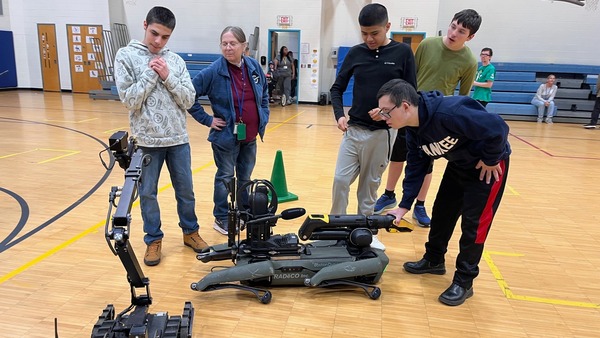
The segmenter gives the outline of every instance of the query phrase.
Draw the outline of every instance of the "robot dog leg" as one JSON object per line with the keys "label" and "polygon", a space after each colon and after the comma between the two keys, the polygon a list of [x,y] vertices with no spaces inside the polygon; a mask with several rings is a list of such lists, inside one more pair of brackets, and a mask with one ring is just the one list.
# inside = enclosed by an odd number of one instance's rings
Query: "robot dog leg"
{"label": "robot dog leg", "polygon": [[328,266],[323,268],[313,276],[305,280],[305,285],[311,287],[322,287],[336,285],[347,285],[356,286],[362,288],[372,300],[380,297],[381,293],[381,288],[354,280],[347,280],[360,276],[374,276],[374,280],[379,280],[385,268],[389,264],[389,259],[386,255],[381,253],[376,257],[345,263],[340,263]]}
{"label": "robot dog leg", "polygon": [[212,272],[196,283],[191,283],[191,289],[198,291],[211,291],[228,288],[233,288],[252,292],[258,298],[261,303],[266,304],[270,302],[272,297],[271,292],[267,290],[246,285],[228,283],[228,282],[252,280],[270,277],[274,275],[274,268],[271,261],[262,261],[256,263],[244,265],[240,265]]}

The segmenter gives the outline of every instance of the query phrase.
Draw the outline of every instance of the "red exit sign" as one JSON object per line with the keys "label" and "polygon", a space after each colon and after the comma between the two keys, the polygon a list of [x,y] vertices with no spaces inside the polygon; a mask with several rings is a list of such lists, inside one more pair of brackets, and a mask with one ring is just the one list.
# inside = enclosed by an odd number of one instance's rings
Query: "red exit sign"
{"label": "red exit sign", "polygon": [[417,18],[413,17],[406,17],[402,18],[402,23],[404,28],[415,28],[417,24]]}
{"label": "red exit sign", "polygon": [[278,15],[277,18],[277,24],[280,26],[291,26],[292,24],[292,16],[290,15]]}

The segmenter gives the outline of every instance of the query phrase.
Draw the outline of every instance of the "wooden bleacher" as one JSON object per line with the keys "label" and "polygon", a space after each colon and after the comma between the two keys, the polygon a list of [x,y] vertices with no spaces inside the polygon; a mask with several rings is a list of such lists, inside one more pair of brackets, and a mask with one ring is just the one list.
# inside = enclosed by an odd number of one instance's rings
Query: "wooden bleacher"
{"label": "wooden bleacher", "polygon": [[600,66],[565,64],[515,63],[493,63],[496,68],[496,79],[492,88],[492,100],[487,106],[487,110],[500,115],[509,120],[526,120],[535,121],[537,117],[537,108],[530,103],[540,84],[544,83],[546,78],[550,74],[554,74],[557,78],[556,83],[559,88],[555,100],[557,111],[553,121],[558,122],[583,123],[588,121],[594,105],[597,76],[600,72]]}

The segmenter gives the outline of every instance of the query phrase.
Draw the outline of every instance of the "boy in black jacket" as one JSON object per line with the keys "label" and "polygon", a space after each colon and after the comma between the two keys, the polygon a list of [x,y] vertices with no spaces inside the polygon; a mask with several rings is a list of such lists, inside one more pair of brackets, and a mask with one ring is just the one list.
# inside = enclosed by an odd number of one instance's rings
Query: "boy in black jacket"
{"label": "boy in black jacket", "polygon": [[[392,79],[403,79],[416,87],[416,78],[414,57],[409,45],[389,39],[387,34],[391,26],[386,8],[380,4],[367,4],[361,11],[358,19],[361,30],[361,35],[364,42],[351,48],[345,57],[334,84],[331,88],[331,97],[334,114],[338,129],[344,133],[339,149],[332,191],[332,201],[331,214],[346,214],[349,201],[350,185],[358,178],[357,196],[358,200],[357,213],[370,216],[373,212],[381,177],[389,161],[393,143],[396,137],[396,130],[391,129],[382,121],[373,121],[368,112],[377,107],[376,93],[382,85]],[[354,77],[352,106],[348,112],[348,118],[345,114],[342,97],[352,77]],[[385,246],[374,236],[371,247],[384,250]]]}
{"label": "boy in black jacket", "polygon": [[418,193],[432,159],[445,157],[448,161],[432,210],[431,227],[423,258],[419,261],[405,263],[404,268],[407,272],[417,274],[429,273],[441,275],[445,273],[444,256],[457,221],[462,215],[460,246],[452,285],[439,296],[440,302],[453,306],[459,305],[473,295],[472,285],[479,272],[478,266],[492,221],[500,203],[505,186],[508,172],[511,149],[507,139],[509,128],[501,117],[487,112],[477,101],[465,96],[453,96],[445,97],[438,91],[418,92],[407,82],[396,79],[385,83],[378,92],[379,108],[369,112],[374,119],[384,120],[392,129],[406,127],[406,134],[408,151],[402,198],[399,207],[388,212],[399,220],[407,213]]}

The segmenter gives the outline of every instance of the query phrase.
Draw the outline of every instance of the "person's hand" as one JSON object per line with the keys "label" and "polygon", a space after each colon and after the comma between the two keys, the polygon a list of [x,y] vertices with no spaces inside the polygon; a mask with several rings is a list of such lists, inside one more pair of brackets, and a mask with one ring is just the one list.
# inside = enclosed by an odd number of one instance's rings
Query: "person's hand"
{"label": "person's hand", "polygon": [[337,124],[338,129],[339,129],[344,132],[346,132],[348,128],[347,120],[345,116],[343,116],[338,119]]}
{"label": "person's hand", "polygon": [[394,225],[398,225],[400,221],[408,211],[408,209],[399,207],[391,210],[390,210],[385,214],[390,215],[391,215],[395,217],[395,219],[393,222]]}
{"label": "person's hand", "polygon": [[155,71],[164,82],[167,78],[169,74],[169,70],[168,65],[165,60],[161,57],[154,57],[149,63],[149,67]]}
{"label": "person's hand", "polygon": [[213,129],[220,131],[222,130],[222,128],[226,126],[226,122],[222,119],[217,117],[213,117],[213,119],[210,128]]}
{"label": "person's hand", "polygon": [[382,116],[379,113],[381,109],[379,108],[373,108],[375,109],[371,109],[368,113],[370,116],[374,121],[380,121],[384,120]]}
{"label": "person's hand", "polygon": [[482,180],[485,178],[487,184],[491,183],[491,177],[494,176],[495,181],[498,181],[500,177],[502,174],[502,170],[499,163],[493,166],[489,166],[484,163],[484,162],[480,160],[476,166],[476,169],[481,169],[480,175],[479,179]]}
{"label": "person's hand", "polygon": [[547,108],[548,107],[550,102],[549,101],[545,101],[544,104]]}

